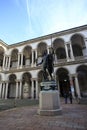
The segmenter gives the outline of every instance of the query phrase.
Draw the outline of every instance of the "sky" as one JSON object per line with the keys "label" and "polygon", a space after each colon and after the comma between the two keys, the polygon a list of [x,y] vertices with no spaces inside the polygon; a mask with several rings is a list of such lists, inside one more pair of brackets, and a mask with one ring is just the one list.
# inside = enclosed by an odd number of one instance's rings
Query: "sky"
{"label": "sky", "polygon": [[87,0],[0,0],[0,39],[9,45],[12,44],[35,38],[46,35],[61,31],[76,27],[80,26],[85,25],[87,24]]}

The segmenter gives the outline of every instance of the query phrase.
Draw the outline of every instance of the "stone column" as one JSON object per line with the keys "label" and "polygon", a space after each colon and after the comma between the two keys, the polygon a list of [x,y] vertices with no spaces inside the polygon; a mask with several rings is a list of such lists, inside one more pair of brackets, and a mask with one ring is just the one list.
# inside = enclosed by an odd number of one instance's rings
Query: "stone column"
{"label": "stone column", "polygon": [[21,63],[20,67],[22,68],[23,64],[23,53],[20,54],[21,59]]}
{"label": "stone column", "polygon": [[0,83],[0,98],[2,98],[2,83]]}
{"label": "stone column", "polygon": [[9,59],[8,66],[8,71],[10,67],[11,58],[11,55],[9,55]]}
{"label": "stone column", "polygon": [[9,62],[9,56],[7,56],[6,59],[6,67],[8,70]]}
{"label": "stone column", "polygon": [[66,53],[67,61],[69,61],[69,57],[68,52],[67,44],[63,44],[65,45],[65,49]]}
{"label": "stone column", "polygon": [[32,48],[32,68],[34,64],[34,50]]}
{"label": "stone column", "polygon": [[72,47],[71,42],[69,42],[70,46],[70,53],[72,60],[74,60],[74,56]]}
{"label": "stone column", "polygon": [[48,46],[47,48],[47,52],[49,55],[50,48],[52,47]]}
{"label": "stone column", "polygon": [[16,81],[16,100],[18,97],[18,81]]}
{"label": "stone column", "polygon": [[87,51],[87,38],[84,39],[85,43],[86,49]]}
{"label": "stone column", "polygon": [[74,86],[73,82],[72,75],[69,75],[70,83],[70,87],[73,99],[75,99],[75,93]]}
{"label": "stone column", "polygon": [[4,54],[3,65],[3,70],[5,67],[5,58],[6,58]]}
{"label": "stone column", "polygon": [[59,94],[60,96],[60,90],[59,79],[57,82]]}
{"label": "stone column", "polygon": [[87,59],[87,38],[84,38],[85,46],[83,47],[86,47],[85,50],[86,52],[84,56],[86,56],[85,58]]}
{"label": "stone column", "polygon": [[79,85],[77,77],[77,73],[75,76],[75,78],[76,90],[78,97],[79,98],[81,98]]}
{"label": "stone column", "polygon": [[5,99],[7,99],[8,89],[8,82],[6,83],[5,92]]}
{"label": "stone column", "polygon": [[35,51],[35,59],[39,58],[37,56],[37,48]]}
{"label": "stone column", "polygon": [[3,84],[2,87],[3,85],[2,90],[2,99],[4,99],[5,95],[5,83],[3,81]]}
{"label": "stone column", "polygon": [[36,80],[36,98],[37,100],[39,96],[38,91],[38,80]]}
{"label": "stone column", "polygon": [[18,53],[18,63],[17,68],[19,68],[20,64],[20,53]]}
{"label": "stone column", "polygon": [[5,57],[5,65],[4,66],[6,70],[7,67],[7,54]]}
{"label": "stone column", "polygon": [[32,99],[34,99],[34,81],[32,79],[32,83],[31,94]]}
{"label": "stone column", "polygon": [[20,90],[19,97],[21,100],[22,94],[22,81],[20,81]]}

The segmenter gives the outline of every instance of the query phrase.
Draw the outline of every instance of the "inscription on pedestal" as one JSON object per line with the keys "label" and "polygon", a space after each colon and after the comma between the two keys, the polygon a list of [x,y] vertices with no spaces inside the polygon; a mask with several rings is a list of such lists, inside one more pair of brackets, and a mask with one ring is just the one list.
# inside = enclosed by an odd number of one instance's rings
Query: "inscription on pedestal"
{"label": "inscription on pedestal", "polygon": [[41,89],[42,90],[57,90],[57,85],[55,81],[45,81],[40,83]]}

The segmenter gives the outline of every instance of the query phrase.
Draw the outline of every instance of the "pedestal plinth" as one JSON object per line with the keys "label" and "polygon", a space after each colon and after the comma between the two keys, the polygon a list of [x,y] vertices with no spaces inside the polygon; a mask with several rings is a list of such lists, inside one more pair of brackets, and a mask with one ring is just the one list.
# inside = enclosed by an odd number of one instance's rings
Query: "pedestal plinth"
{"label": "pedestal plinth", "polygon": [[44,115],[48,116],[61,115],[62,113],[62,109],[60,107],[60,103],[59,94],[58,90],[52,90],[44,91],[44,90],[40,92],[39,99],[39,107],[38,114],[42,115],[46,116]]}

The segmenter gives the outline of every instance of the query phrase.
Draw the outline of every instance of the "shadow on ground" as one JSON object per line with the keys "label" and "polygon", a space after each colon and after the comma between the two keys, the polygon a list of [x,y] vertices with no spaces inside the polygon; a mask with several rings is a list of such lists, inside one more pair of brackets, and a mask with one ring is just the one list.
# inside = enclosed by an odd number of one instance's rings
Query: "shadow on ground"
{"label": "shadow on ground", "polygon": [[39,103],[39,101],[37,100],[25,99],[19,100],[21,99],[8,99],[6,100],[0,100],[0,111],[11,109],[17,107],[29,106],[38,105]]}

